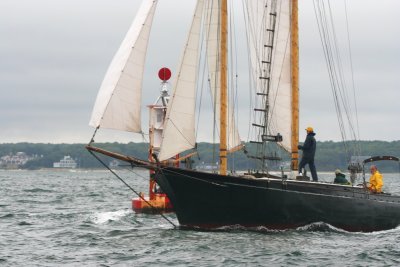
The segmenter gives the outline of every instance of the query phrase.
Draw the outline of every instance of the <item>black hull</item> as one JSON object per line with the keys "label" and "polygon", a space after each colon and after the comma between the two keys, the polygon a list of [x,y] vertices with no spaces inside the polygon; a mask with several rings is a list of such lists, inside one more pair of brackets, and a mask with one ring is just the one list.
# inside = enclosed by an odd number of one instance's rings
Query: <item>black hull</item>
{"label": "black hull", "polygon": [[285,229],[294,228],[316,222],[324,222],[336,227],[349,231],[362,231],[366,232],[396,228],[400,223],[400,197],[386,194],[371,194],[362,188],[329,184],[276,179],[259,179],[229,176],[172,168],[165,168],[157,173],[156,178],[157,182],[170,199],[175,210],[180,225],[191,227],[212,228],[233,225],[241,225],[247,227],[264,226],[270,229]]}

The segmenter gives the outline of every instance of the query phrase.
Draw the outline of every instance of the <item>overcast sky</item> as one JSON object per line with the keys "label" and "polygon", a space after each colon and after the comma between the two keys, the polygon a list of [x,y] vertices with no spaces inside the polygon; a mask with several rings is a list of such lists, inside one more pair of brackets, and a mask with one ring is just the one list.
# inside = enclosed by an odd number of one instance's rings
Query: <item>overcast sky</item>
{"label": "overcast sky", "polygon": [[[0,0],[0,143],[17,142],[70,143],[84,143],[89,141],[94,130],[88,123],[98,90],[109,64],[129,28],[141,1],[132,0]],[[361,140],[399,140],[400,126],[400,88],[398,78],[400,74],[400,41],[399,18],[400,0],[347,0],[352,54]],[[300,129],[313,125],[319,140],[341,140],[324,60],[311,0],[300,0],[300,88],[301,92],[300,115]],[[153,103],[159,92],[158,69],[166,65],[174,71],[178,62],[189,21],[193,12],[194,0],[160,0],[151,37],[145,74],[143,104]],[[142,141],[137,135],[125,135],[115,131],[107,131],[96,141]],[[333,0],[331,5],[339,21],[344,22],[344,0]],[[240,135],[247,137],[247,122],[241,122]],[[347,46],[347,39],[339,37],[339,45]],[[206,132],[200,132],[199,136],[204,140],[207,136]],[[147,128],[146,116],[143,120],[143,130]],[[300,131],[300,139],[304,139],[304,132]],[[243,109],[248,110],[247,103],[243,103]],[[346,31],[338,35],[346,38]],[[142,113],[148,113],[145,106]]]}

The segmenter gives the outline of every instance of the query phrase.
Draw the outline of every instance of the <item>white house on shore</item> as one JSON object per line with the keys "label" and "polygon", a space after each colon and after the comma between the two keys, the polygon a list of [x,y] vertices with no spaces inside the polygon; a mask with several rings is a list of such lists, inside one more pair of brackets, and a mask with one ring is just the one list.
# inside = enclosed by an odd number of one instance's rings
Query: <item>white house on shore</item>
{"label": "white house on shore", "polygon": [[54,168],[77,168],[77,162],[70,156],[63,156],[65,157],[58,162],[54,162],[53,165]]}

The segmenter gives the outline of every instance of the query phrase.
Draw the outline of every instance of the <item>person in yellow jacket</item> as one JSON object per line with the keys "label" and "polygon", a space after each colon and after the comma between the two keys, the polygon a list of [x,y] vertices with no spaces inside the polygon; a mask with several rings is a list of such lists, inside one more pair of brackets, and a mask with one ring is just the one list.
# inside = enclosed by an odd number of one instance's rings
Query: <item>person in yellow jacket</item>
{"label": "person in yellow jacket", "polygon": [[368,188],[371,192],[376,193],[380,193],[382,192],[383,182],[383,177],[381,173],[380,173],[375,165],[372,165],[370,168],[371,175]]}

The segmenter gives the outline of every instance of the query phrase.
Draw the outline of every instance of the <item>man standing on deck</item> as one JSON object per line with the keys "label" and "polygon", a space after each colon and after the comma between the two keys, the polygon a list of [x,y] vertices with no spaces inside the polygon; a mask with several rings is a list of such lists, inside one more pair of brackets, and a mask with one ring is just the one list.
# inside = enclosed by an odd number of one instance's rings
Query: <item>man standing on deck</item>
{"label": "man standing on deck", "polygon": [[318,178],[315,165],[314,162],[314,158],[316,149],[316,145],[315,134],[312,127],[308,127],[306,128],[307,134],[307,136],[305,141],[303,145],[298,145],[298,149],[303,150],[303,153],[302,158],[299,165],[299,174],[301,175],[302,171],[306,164],[308,164],[310,169],[313,181],[318,181]]}
{"label": "man standing on deck", "polygon": [[378,170],[376,165],[372,165],[370,168],[371,175],[368,188],[372,193],[382,193],[383,181],[383,177],[381,173]]}

